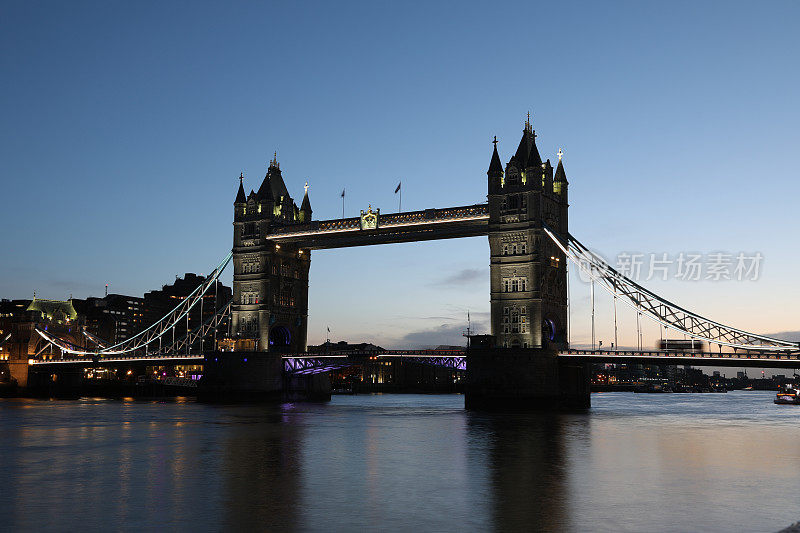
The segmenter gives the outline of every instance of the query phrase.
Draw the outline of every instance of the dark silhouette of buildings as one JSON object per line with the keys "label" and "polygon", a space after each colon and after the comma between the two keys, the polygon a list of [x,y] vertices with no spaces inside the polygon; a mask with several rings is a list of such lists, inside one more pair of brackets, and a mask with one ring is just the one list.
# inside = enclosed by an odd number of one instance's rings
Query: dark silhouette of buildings
{"label": "dark silhouette of buildings", "polygon": [[75,300],[74,304],[79,313],[83,315],[87,331],[112,345],[127,339],[142,331],[144,322],[144,298],[118,294],[110,294],[102,298],[89,297],[84,300]]}
{"label": "dark silhouette of buildings", "polygon": [[[147,293],[142,297],[118,294],[109,294],[102,298],[70,299],[65,301],[36,298],[29,300],[0,300],[0,381],[16,380],[23,388],[27,377],[28,359],[38,356],[43,359],[61,359],[61,351],[48,343],[36,331],[36,327],[63,340],[80,350],[91,351],[98,350],[98,341],[105,347],[128,339],[150,326],[169,312],[204,281],[205,277],[189,273],[172,284]],[[190,330],[213,317],[217,308],[221,309],[231,300],[232,290],[219,282],[216,287],[204,296],[202,306],[198,303],[188,315],[186,323],[175,329],[176,340],[186,334],[187,326]],[[214,338],[205,338],[203,350],[214,350]],[[224,322],[219,325],[220,336],[228,331],[229,324]]]}

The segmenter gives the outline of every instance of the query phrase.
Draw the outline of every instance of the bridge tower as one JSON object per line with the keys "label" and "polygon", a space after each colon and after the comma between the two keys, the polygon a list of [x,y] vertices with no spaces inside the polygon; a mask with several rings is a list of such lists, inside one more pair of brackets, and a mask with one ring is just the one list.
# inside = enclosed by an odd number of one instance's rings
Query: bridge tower
{"label": "bridge tower", "polygon": [[559,159],[555,175],[549,159],[543,162],[536,145],[536,134],[531,125],[529,117],[524,126],[522,137],[516,152],[510,159],[504,171],[498,154],[496,137],[488,173],[489,233],[491,281],[491,330],[498,347],[517,348],[565,348],[567,341],[567,277],[565,256],[543,231],[543,221],[554,233],[566,235],[568,228],[568,185],[559,150]]}
{"label": "bridge tower", "polygon": [[257,192],[252,191],[246,196],[241,174],[239,188],[234,204],[233,266],[234,270],[231,334],[235,351],[279,351],[301,352],[306,350],[308,303],[308,277],[310,262],[310,250],[288,243],[281,245],[273,244],[267,237],[276,228],[297,224],[310,220],[312,214],[307,186],[301,208],[297,206],[286,188],[276,156],[270,163],[266,174]]}

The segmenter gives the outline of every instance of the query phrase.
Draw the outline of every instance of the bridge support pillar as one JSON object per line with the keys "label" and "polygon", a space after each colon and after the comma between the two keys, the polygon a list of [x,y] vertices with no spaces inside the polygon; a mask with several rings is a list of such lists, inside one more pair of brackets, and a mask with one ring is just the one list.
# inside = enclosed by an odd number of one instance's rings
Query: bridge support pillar
{"label": "bridge support pillar", "polygon": [[590,408],[589,370],[587,364],[559,360],[555,350],[541,349],[508,349],[489,347],[470,348],[467,353],[467,372],[465,392],[465,405],[467,409],[480,410],[580,410]]}
{"label": "bridge support pillar", "polygon": [[198,389],[199,400],[212,402],[221,401],[329,401],[331,397],[331,386],[329,373],[310,375],[287,375],[284,371],[284,364],[280,354],[268,352],[252,352],[235,351],[233,352],[215,352],[205,355],[203,376]]}
{"label": "bridge support pillar", "polygon": [[199,385],[198,398],[204,401],[235,401],[239,400],[260,401],[281,400],[283,388],[283,363],[280,354],[264,352],[246,352],[242,351],[226,352],[217,351],[205,355],[203,377]]}
{"label": "bridge support pillar", "polygon": [[69,367],[72,365],[64,365],[64,367],[55,369],[47,368],[27,367],[27,379],[25,385],[18,379],[17,383],[23,395],[31,397],[75,399],[80,397],[84,380],[84,370],[80,367]]}

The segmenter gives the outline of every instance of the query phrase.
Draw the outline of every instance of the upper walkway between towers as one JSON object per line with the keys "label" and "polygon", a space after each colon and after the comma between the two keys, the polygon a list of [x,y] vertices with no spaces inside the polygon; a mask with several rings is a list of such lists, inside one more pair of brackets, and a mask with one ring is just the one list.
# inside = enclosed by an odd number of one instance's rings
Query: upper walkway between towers
{"label": "upper walkway between towers", "polygon": [[357,217],[315,221],[299,225],[294,225],[273,229],[267,237],[270,241],[296,243],[305,248],[314,249],[324,249],[356,246],[478,236],[488,235],[489,204],[472,205],[385,214],[370,209]]}

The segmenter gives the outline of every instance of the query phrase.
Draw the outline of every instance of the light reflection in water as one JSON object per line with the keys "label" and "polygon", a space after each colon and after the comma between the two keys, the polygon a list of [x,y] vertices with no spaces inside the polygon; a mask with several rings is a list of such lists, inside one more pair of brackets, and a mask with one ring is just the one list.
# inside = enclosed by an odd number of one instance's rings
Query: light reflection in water
{"label": "light reflection in water", "polygon": [[54,402],[0,399],[1,529],[46,531],[119,529],[348,531],[379,527],[384,530],[693,531],[775,531],[800,518],[796,498],[800,477],[800,408],[771,404],[771,393],[740,392],[714,395],[595,394],[591,412],[584,414],[483,414],[463,411],[463,396],[404,395],[335,397],[330,404],[244,405],[205,405],[186,400],[165,402],[88,400]]}

